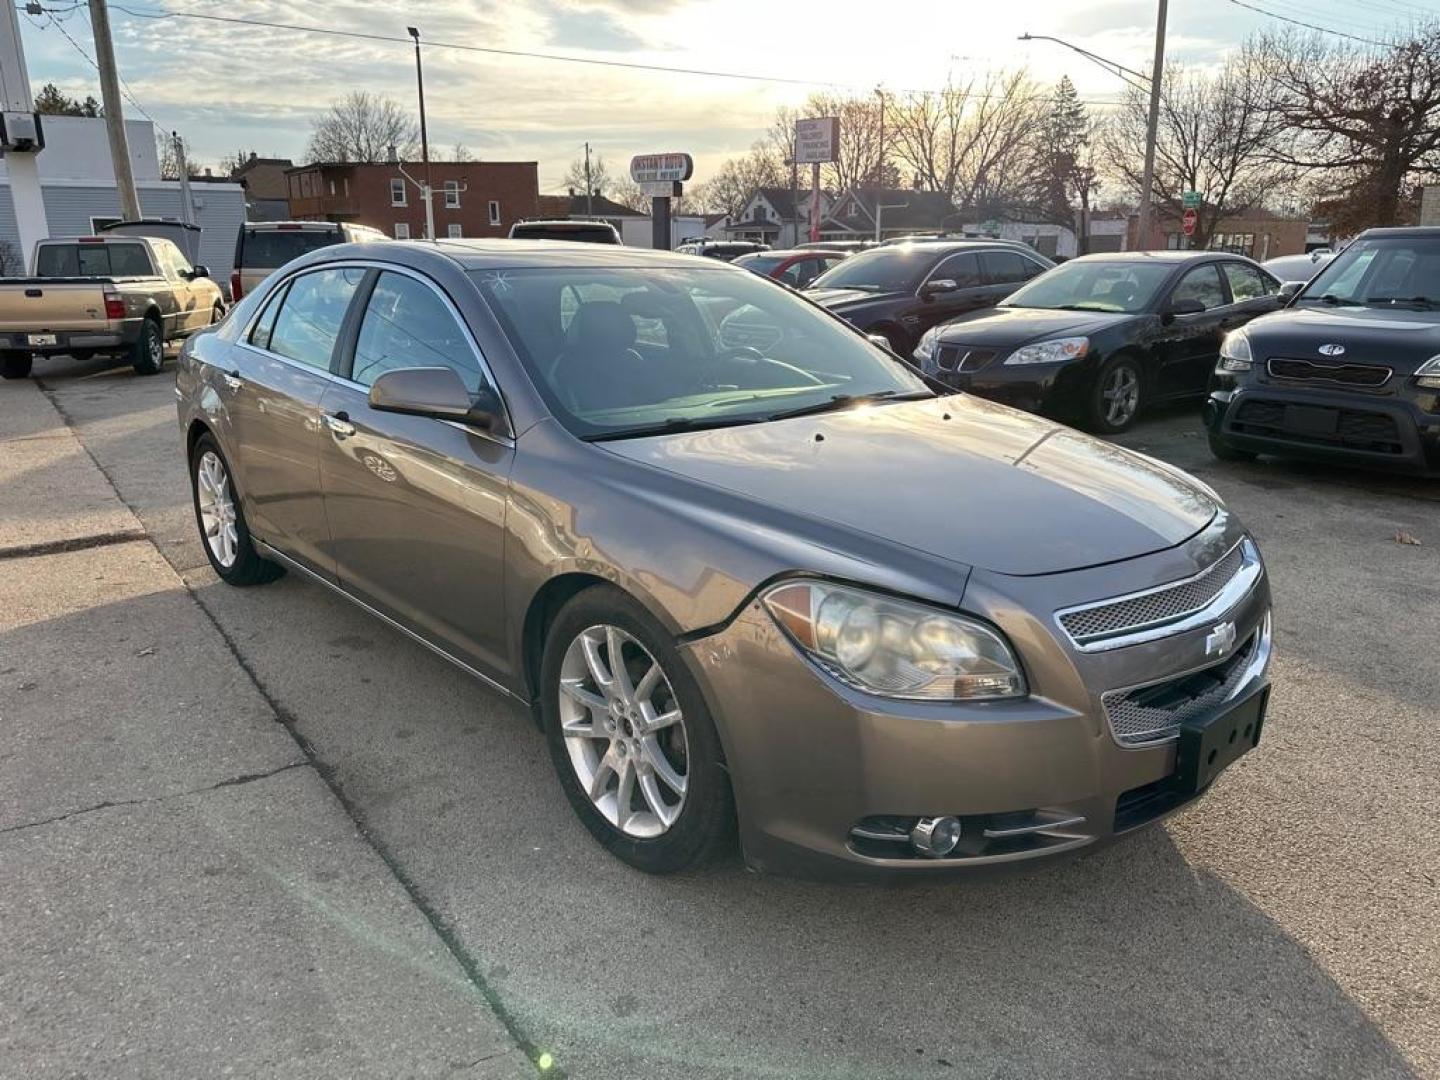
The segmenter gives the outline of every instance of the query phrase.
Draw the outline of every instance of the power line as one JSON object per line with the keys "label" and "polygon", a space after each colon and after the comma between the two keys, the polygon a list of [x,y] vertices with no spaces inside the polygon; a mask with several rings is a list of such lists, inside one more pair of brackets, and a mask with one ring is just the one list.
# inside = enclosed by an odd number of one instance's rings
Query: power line
{"label": "power line", "polygon": [[1332,28],[1289,17],[1240,0],[1228,0],[1234,5],[1280,21],[1315,31],[1332,35],[1358,42],[1386,48],[1399,48],[1392,43],[1356,35]]}
{"label": "power line", "polygon": [[[48,29],[52,27],[60,32],[75,50],[98,72],[99,67],[95,59],[80,45],[51,13],[48,9],[45,13],[49,21],[47,25],[31,22],[38,29]],[[156,126],[161,126],[140,103],[123,79],[120,79],[122,91],[128,101],[147,119]]]}
{"label": "power line", "polygon": [[[427,38],[426,47],[515,58],[579,64],[601,67],[812,87],[820,86],[853,89],[861,84],[711,69],[694,68],[564,55],[524,50],[508,49]],[[138,18],[160,20],[177,18],[273,29],[410,46],[413,42],[407,37],[190,11],[138,10],[112,2],[111,8]],[[1080,99],[1088,104],[1115,105],[1120,103],[1112,99]],[[920,94],[934,91],[899,88],[902,92]],[[974,95],[978,99],[1002,95]]]}

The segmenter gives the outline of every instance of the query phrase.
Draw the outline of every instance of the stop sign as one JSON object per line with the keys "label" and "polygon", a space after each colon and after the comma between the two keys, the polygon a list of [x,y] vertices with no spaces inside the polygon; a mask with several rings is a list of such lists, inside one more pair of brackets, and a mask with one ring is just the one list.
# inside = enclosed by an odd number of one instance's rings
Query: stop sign
{"label": "stop sign", "polygon": [[1198,222],[1198,213],[1194,208],[1184,210],[1182,217],[1182,228],[1185,236],[1192,236],[1196,230]]}

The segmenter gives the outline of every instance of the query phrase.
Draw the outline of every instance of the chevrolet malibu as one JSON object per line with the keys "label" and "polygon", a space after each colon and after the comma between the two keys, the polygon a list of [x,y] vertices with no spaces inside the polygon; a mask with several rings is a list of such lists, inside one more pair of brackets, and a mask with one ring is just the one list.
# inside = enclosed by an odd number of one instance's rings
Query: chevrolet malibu
{"label": "chevrolet malibu", "polygon": [[1021,862],[1085,848],[1154,821],[1204,792],[1219,772],[1258,742],[1266,708],[1271,637],[1269,586],[1254,541],[1207,487],[1158,462],[993,403],[942,390],[823,310],[745,270],[668,253],[557,242],[457,242],[329,247],[292,262],[181,352],[176,384],[197,520],[211,567],[230,585],[260,585],[288,569],[317,580],[534,711],[566,798],[589,831],[618,858],[652,873],[702,864],[738,840],[752,867],[787,871],[915,873]]}

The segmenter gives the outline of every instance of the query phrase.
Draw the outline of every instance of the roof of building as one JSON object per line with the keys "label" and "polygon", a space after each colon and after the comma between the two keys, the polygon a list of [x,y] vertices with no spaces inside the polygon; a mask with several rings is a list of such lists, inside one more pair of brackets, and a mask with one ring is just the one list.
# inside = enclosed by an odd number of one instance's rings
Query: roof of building
{"label": "roof of building", "polygon": [[[883,205],[882,226],[886,229],[902,229],[943,228],[947,223],[957,221],[960,213],[951,200],[944,192],[855,187],[848,190],[836,200],[836,207],[847,208],[851,199],[856,200],[873,221],[877,204]],[[826,218],[843,225],[848,218],[831,214]]]}
{"label": "roof of building", "polygon": [[[401,164],[412,170],[424,167],[422,162],[413,160],[398,161],[357,162],[343,161],[331,161],[300,163],[284,170],[288,173],[314,169],[345,168],[395,168]],[[538,161],[501,161],[483,160],[453,161],[431,160],[431,166],[482,168],[525,166],[538,167]]]}

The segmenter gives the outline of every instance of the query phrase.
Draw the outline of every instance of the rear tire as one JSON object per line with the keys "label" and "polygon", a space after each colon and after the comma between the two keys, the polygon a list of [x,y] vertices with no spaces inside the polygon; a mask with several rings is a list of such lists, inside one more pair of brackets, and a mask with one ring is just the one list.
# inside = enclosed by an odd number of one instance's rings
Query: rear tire
{"label": "rear tire", "polygon": [[1213,432],[1207,432],[1207,438],[1212,455],[1220,461],[1239,463],[1252,463],[1257,460],[1258,455],[1254,452],[1240,449],[1234,446]]}
{"label": "rear tire", "polygon": [[[643,872],[662,874],[697,868],[715,860],[733,841],[736,812],[719,738],[704,698],[668,633],[633,597],[610,585],[597,585],[574,596],[559,612],[547,633],[540,680],[542,724],[562,790],[587,829],[611,854]],[[610,645],[618,647],[625,679],[615,679]],[[597,666],[623,689],[612,692],[594,674]],[[660,674],[647,681],[652,664]],[[683,792],[677,791],[674,781],[683,781]]]}
{"label": "rear tire", "polygon": [[17,380],[29,377],[33,364],[33,358],[31,354],[22,352],[7,351],[0,355],[0,377]]}
{"label": "rear tire", "polygon": [[140,334],[131,350],[131,361],[136,373],[143,375],[157,374],[163,369],[164,349],[163,335],[159,321],[152,317],[146,317],[143,322]]}
{"label": "rear tire", "polygon": [[212,568],[221,579],[231,586],[245,587],[267,583],[284,575],[283,567],[262,557],[258,552],[248,531],[240,499],[231,479],[230,468],[213,436],[206,434],[198,439],[191,452],[190,467],[193,503],[203,548]]}
{"label": "rear tire", "polygon": [[1117,434],[1130,429],[1145,406],[1143,374],[1137,361],[1130,356],[1120,355],[1112,358],[1101,367],[1092,386],[1086,419],[1091,430],[1103,434]]}

